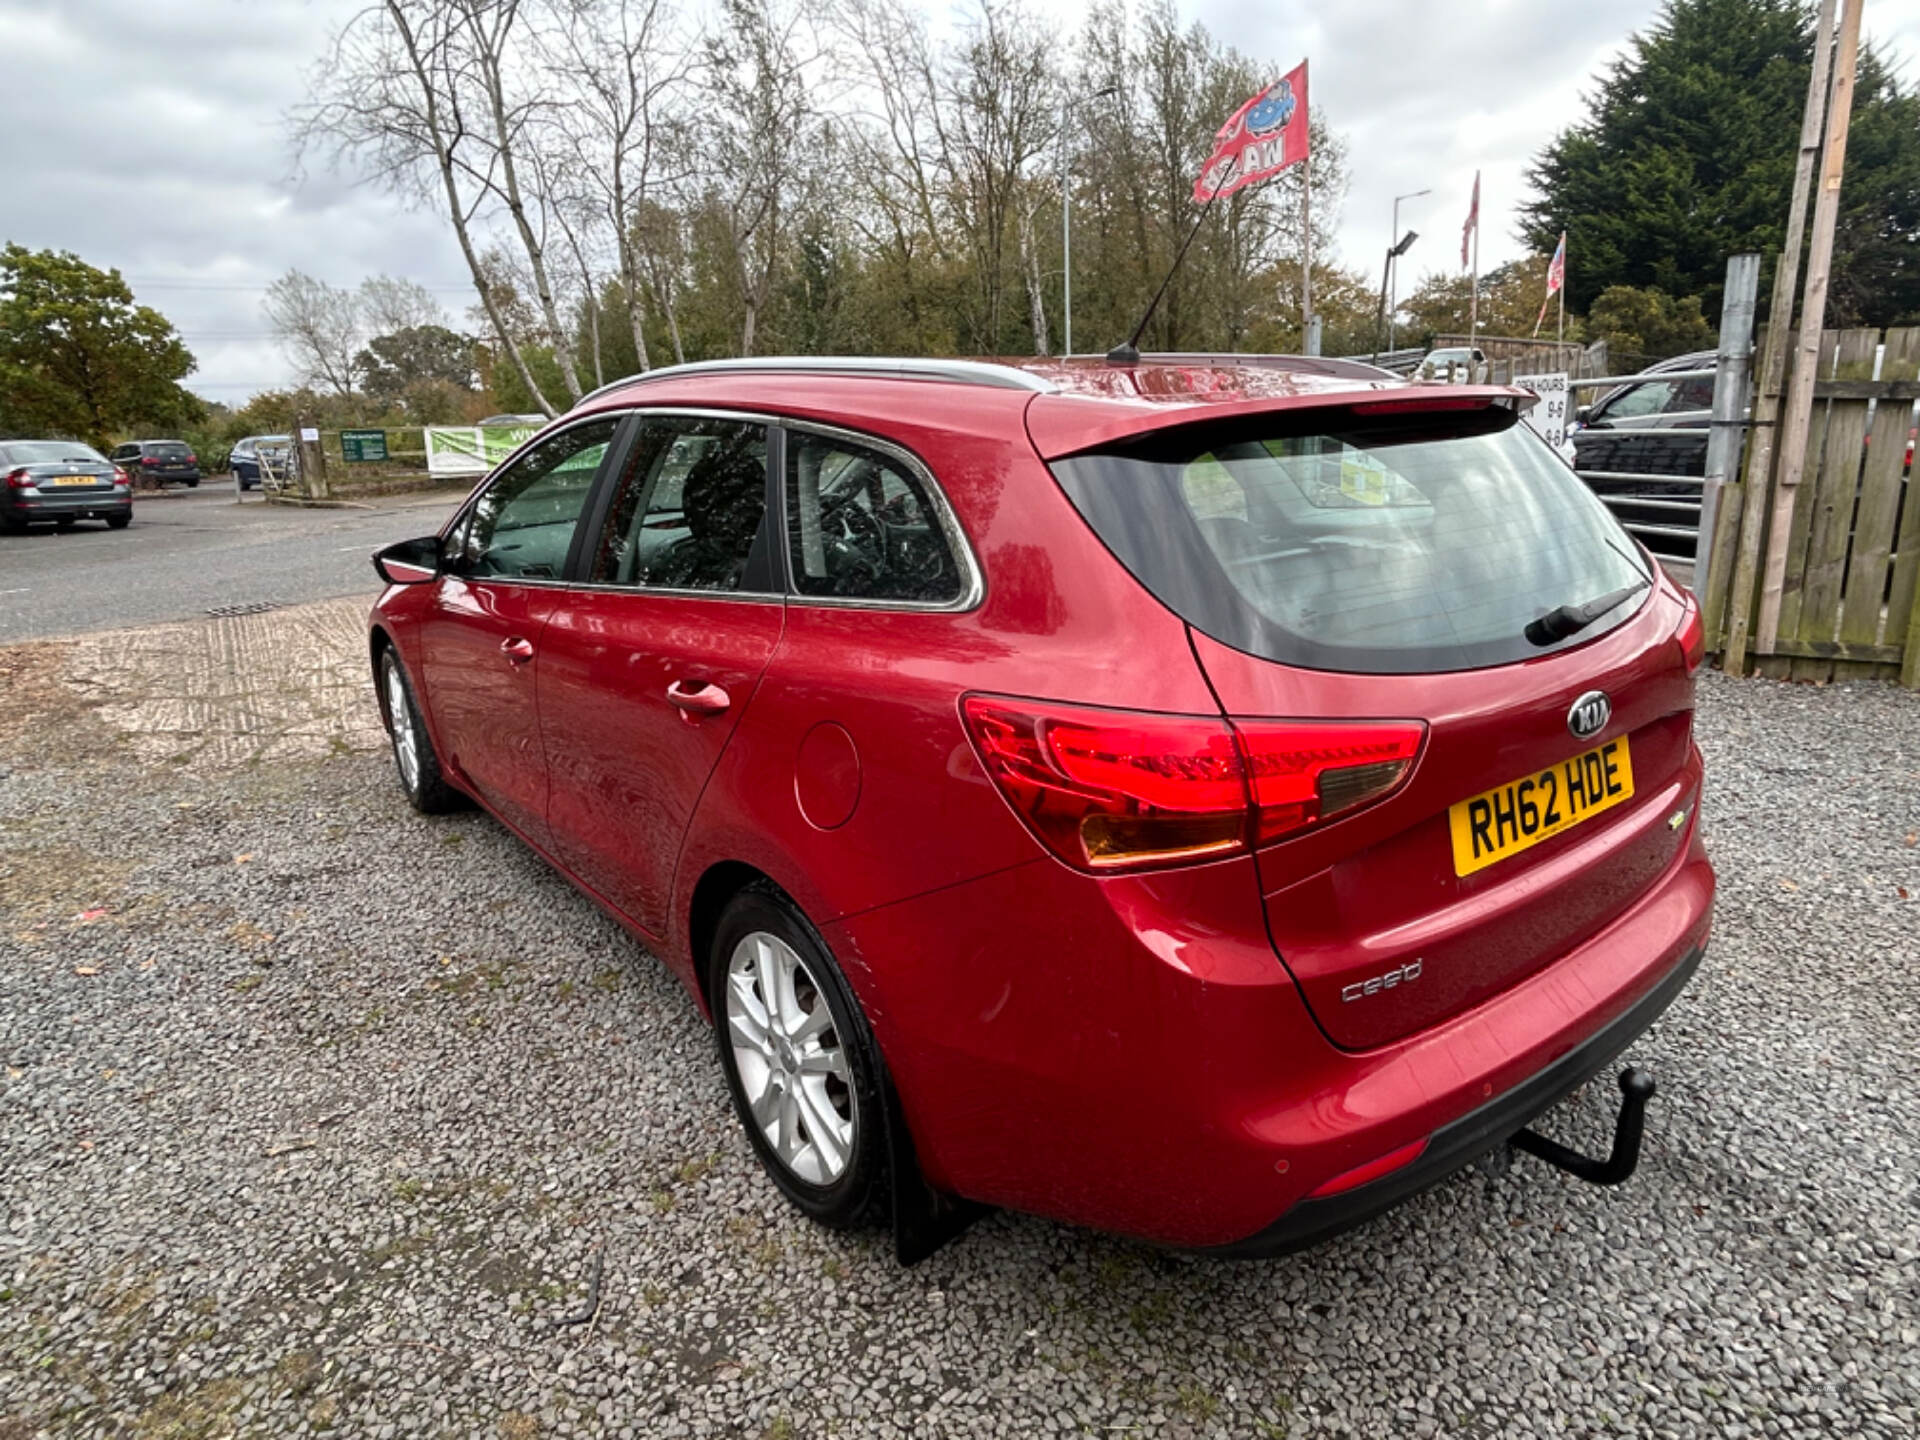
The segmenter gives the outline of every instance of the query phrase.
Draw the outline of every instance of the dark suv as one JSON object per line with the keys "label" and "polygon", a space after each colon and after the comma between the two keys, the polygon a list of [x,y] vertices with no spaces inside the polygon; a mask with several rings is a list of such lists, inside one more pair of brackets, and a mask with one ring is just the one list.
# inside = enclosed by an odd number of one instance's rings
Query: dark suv
{"label": "dark suv", "polygon": [[137,480],[143,479],[156,483],[179,481],[191,488],[196,488],[202,479],[196,455],[188,445],[179,440],[144,440],[122,444],[114,449],[110,458]]}

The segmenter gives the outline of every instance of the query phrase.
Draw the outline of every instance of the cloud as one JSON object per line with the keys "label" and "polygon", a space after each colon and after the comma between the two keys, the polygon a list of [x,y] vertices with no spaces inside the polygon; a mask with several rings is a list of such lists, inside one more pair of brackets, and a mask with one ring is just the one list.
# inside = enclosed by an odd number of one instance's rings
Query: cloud
{"label": "cloud", "polygon": [[0,192],[6,195],[4,238],[27,246],[71,249],[98,266],[120,269],[140,301],[162,310],[180,329],[200,363],[188,384],[209,398],[233,401],[290,379],[290,371],[258,308],[266,286],[291,266],[346,287],[375,272],[407,276],[429,284],[452,312],[464,309],[472,294],[457,247],[443,222],[352,176],[321,169],[296,177],[284,117],[333,30],[359,7],[351,0],[0,0],[0,53],[8,56],[8,137],[0,149]]}

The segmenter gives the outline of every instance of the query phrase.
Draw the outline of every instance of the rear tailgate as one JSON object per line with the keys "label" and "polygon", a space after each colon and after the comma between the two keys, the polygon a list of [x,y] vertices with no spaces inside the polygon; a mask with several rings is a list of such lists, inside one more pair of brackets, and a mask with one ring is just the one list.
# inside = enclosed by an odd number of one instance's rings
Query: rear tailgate
{"label": "rear tailgate", "polygon": [[[1257,871],[1272,940],[1329,1038],[1351,1049],[1387,1044],[1475,1005],[1567,954],[1642,896],[1687,843],[1699,774],[1690,734],[1694,686],[1676,632],[1693,611],[1557,456],[1503,407],[1500,392],[1435,387],[1290,405],[1116,436],[1050,462],[1064,490],[1121,563],[1189,624],[1195,654],[1223,710],[1239,727],[1256,794],[1312,796],[1261,816]],[[1331,770],[1259,739],[1299,721],[1421,721],[1426,740],[1411,771],[1348,751]],[[1575,703],[1603,691],[1610,714]]]}
{"label": "rear tailgate", "polygon": [[[1459,672],[1422,677],[1332,676],[1274,665],[1195,634],[1196,654],[1229,715],[1417,715],[1429,724],[1427,745],[1407,785],[1374,807],[1263,849],[1257,858],[1271,937],[1325,1031],[1338,1045],[1360,1048],[1386,1043],[1467,1009],[1542,968],[1584,941],[1643,893],[1681,852],[1689,827],[1668,822],[1695,801],[1699,773],[1691,755],[1692,686],[1673,638],[1683,607],[1663,588],[1633,621],[1590,645],[1493,672]],[[1612,754],[1615,787],[1630,766],[1631,793],[1548,837],[1459,874],[1449,813],[1456,804],[1532,777],[1535,786],[1509,803],[1568,811],[1564,762],[1618,743]],[[1584,741],[1569,733],[1572,702],[1594,688],[1609,695],[1613,717],[1604,729]]]}

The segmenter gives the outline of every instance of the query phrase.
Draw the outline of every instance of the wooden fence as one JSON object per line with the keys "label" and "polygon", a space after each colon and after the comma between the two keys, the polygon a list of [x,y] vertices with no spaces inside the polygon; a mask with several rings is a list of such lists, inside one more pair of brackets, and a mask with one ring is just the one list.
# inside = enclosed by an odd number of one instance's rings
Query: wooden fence
{"label": "wooden fence", "polygon": [[[1920,498],[1911,494],[1907,443],[1920,390],[1920,326],[1886,331],[1823,331],[1805,464],[1800,484],[1781,490],[1778,446],[1765,476],[1751,473],[1755,454],[1766,447],[1748,446],[1748,472],[1721,494],[1704,605],[1708,644],[1729,671],[1813,681],[1865,677],[1898,679],[1920,687],[1920,627],[1915,624],[1916,577],[1920,577]],[[1776,635],[1769,641],[1761,626],[1768,542],[1776,509],[1791,505]],[[1875,359],[1882,342],[1886,348],[1875,380]]]}

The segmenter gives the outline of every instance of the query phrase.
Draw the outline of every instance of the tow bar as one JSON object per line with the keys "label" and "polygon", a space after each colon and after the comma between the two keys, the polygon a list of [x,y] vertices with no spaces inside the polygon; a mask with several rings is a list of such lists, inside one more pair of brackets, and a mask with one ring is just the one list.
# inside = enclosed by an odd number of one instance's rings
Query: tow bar
{"label": "tow bar", "polygon": [[1632,1177],[1638,1164],[1647,1101],[1655,1094],[1656,1086],[1651,1076],[1630,1066],[1618,1075],[1623,1098],[1617,1118],[1611,1154],[1603,1161],[1580,1154],[1527,1128],[1510,1137],[1508,1144],[1584,1180],[1597,1185],[1617,1185]]}

